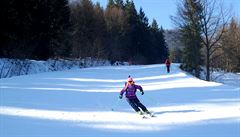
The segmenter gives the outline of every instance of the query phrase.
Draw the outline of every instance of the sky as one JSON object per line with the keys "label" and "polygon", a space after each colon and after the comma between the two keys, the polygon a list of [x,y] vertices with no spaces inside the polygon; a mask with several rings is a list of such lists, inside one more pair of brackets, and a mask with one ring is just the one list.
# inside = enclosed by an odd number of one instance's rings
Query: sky
{"label": "sky", "polygon": [[[141,6],[149,20],[149,23],[151,23],[153,19],[153,18],[157,20],[159,26],[161,26],[165,29],[171,29],[175,27],[170,18],[170,16],[174,16],[176,15],[177,3],[181,0],[134,0],[134,2],[137,10],[138,12]],[[224,6],[232,9],[232,13],[240,19],[240,0],[223,0],[224,4],[225,4]],[[105,8],[107,4],[108,0],[92,0],[95,4],[97,1],[101,3],[99,4]]]}

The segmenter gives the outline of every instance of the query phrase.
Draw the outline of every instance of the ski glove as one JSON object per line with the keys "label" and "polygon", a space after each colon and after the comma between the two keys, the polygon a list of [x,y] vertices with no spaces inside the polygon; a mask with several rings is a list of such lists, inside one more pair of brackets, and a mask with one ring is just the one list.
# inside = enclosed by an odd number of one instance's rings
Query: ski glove
{"label": "ski glove", "polygon": [[119,95],[119,97],[121,100],[123,96],[121,95]]}
{"label": "ski glove", "polygon": [[145,94],[144,93],[144,91],[141,91],[141,95]]}

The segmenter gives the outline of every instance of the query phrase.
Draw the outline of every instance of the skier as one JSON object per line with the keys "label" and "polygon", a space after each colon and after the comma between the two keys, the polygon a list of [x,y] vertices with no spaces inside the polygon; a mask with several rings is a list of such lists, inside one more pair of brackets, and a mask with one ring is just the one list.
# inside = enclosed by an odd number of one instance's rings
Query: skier
{"label": "skier", "polygon": [[166,59],[165,64],[167,68],[167,72],[169,73],[170,71],[170,67],[171,63],[169,59]]}
{"label": "skier", "polygon": [[126,83],[125,82],[125,86],[121,91],[119,97],[121,99],[122,99],[124,92],[125,94],[126,99],[129,104],[138,114],[143,115],[144,113],[148,114],[152,115],[151,114],[147,109],[139,100],[136,95],[137,88],[139,90],[140,90],[142,96],[144,93],[144,92],[141,86],[140,85],[136,85],[131,77],[129,76]]}

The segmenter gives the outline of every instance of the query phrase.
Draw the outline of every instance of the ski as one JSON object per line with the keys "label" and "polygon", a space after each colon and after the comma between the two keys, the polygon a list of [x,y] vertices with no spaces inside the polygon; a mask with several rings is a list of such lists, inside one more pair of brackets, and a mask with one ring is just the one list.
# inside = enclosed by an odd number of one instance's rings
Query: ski
{"label": "ski", "polygon": [[157,117],[152,113],[148,114],[144,114],[144,116],[149,118],[153,117]]}
{"label": "ski", "polygon": [[157,117],[152,113],[141,113],[140,115],[143,119],[147,119],[153,117]]}

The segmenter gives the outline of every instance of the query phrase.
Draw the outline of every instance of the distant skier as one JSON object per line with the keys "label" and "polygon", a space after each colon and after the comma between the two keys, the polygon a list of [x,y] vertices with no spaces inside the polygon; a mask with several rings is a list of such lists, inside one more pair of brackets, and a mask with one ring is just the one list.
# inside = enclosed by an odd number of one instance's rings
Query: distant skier
{"label": "distant skier", "polygon": [[125,82],[125,86],[121,91],[119,97],[121,99],[122,99],[124,92],[125,94],[126,99],[129,104],[138,114],[143,115],[144,113],[149,114],[151,114],[147,109],[139,100],[136,95],[137,88],[139,90],[140,90],[142,96],[144,93],[144,92],[141,86],[140,85],[136,85],[131,77],[129,76],[126,83]]}
{"label": "distant skier", "polygon": [[167,68],[167,72],[170,73],[170,67],[171,63],[169,59],[166,59],[165,64]]}

